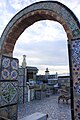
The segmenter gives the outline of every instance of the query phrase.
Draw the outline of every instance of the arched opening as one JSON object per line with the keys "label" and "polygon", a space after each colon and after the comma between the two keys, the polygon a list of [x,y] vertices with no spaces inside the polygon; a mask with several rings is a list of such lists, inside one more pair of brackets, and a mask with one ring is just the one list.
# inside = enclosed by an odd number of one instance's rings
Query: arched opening
{"label": "arched opening", "polygon": [[[73,96],[73,90],[76,86],[76,82],[78,85],[79,74],[79,68],[76,69],[75,67],[79,67],[79,59],[77,59],[78,58],[79,58],[78,52],[79,54],[79,50],[76,50],[76,45],[78,49],[78,45],[77,46],[75,40],[77,40],[77,44],[79,42],[80,36],[80,25],[78,20],[71,10],[64,5],[59,2],[55,1],[44,1],[42,2],[35,3],[25,8],[13,17],[11,21],[8,24],[2,34],[0,44],[0,49],[1,55],[4,55],[13,56],[13,52],[14,48],[15,45],[17,40],[21,34],[22,34],[24,30],[34,23],[41,20],[50,20],[59,22],[63,27],[66,33],[68,39],[69,47],[69,60],[70,64],[71,84],[71,93],[72,97],[71,106],[72,107],[71,110],[73,114],[72,115],[73,118],[71,119],[74,119],[74,113],[75,111],[75,116],[77,120],[79,117],[78,112],[79,114],[79,108],[77,106],[79,98],[79,94],[78,97]],[[75,99],[73,103],[73,98],[77,99],[76,100]],[[73,80],[74,80],[77,81],[73,83]],[[77,70],[78,72],[77,72],[73,70]],[[76,61],[74,58],[75,58],[75,57],[76,56]],[[73,73],[74,71],[74,75]],[[78,65],[75,65],[76,64]],[[76,77],[76,80],[75,79]],[[79,87],[78,88],[79,90]]]}
{"label": "arched opening", "polygon": [[[43,75],[45,71],[45,68],[49,67],[50,75],[56,74],[54,73],[58,72],[58,74],[65,73],[69,73],[68,68],[69,70],[68,59],[67,42],[67,37],[65,32],[63,28],[59,23],[49,20],[45,20],[34,23],[32,26],[31,26],[27,28],[24,32],[19,38],[14,48],[14,53],[13,55],[18,58],[19,56],[21,60],[21,58],[20,56],[26,53],[27,57],[27,66],[36,66],[39,70],[41,75],[42,72],[42,76]],[[50,100],[47,104],[48,104],[47,109],[44,106],[44,108],[48,114],[49,113],[48,108]],[[57,97],[55,94],[55,98],[54,100],[52,97],[53,104],[55,103],[56,103],[55,100],[57,101]],[[26,110],[23,112],[26,112],[26,114],[24,114],[24,118],[27,114],[28,115],[33,113],[33,111],[31,108],[32,113],[27,113]],[[21,48],[21,51],[18,51],[17,48],[19,47]],[[52,118],[53,114],[49,115],[49,117]],[[60,110],[59,109],[58,106],[56,105],[56,109]],[[59,55],[63,58],[61,61]],[[33,109],[33,104],[37,105],[35,103],[31,104]],[[60,30],[56,30],[57,26],[59,29]],[[23,52],[23,45],[25,49]],[[36,110],[34,107],[34,112],[36,112]],[[19,118],[20,116],[21,118],[20,114],[21,115],[19,111]],[[20,43],[20,42],[22,43],[20,47]],[[69,116],[71,114],[68,114],[68,118]],[[54,106],[55,105],[53,105],[53,109],[54,109]],[[56,113],[56,110],[53,111]],[[65,109],[67,109],[66,107],[65,105]],[[70,110],[70,106],[68,106],[69,108]],[[39,111],[40,111],[39,107],[38,110]],[[51,110],[51,113],[53,110],[49,109]],[[43,69],[43,71],[40,70]],[[15,49],[16,46],[16,51]],[[36,26],[36,30],[35,28]],[[49,32],[48,30],[49,28]],[[31,35],[30,33],[31,31]],[[52,51],[52,55],[51,53]],[[56,60],[56,64],[55,62]],[[42,108],[41,106],[40,108]],[[55,119],[57,119],[56,117]],[[19,46],[18,45],[19,43]],[[22,60],[21,61],[22,63]],[[60,66],[61,65],[63,66]],[[45,102],[46,104],[46,101]],[[26,108],[26,105],[25,106]],[[65,115],[65,112],[64,113]]]}
{"label": "arched opening", "polygon": [[[69,65],[68,61],[68,57],[67,42],[67,37],[65,32],[62,26],[62,25],[57,22],[55,22],[51,20],[42,20],[44,21],[39,21],[35,23],[26,29],[21,35],[18,39],[15,46],[13,53],[13,55],[14,57],[19,59],[20,61],[20,67],[22,63],[22,56],[26,53],[29,67],[30,65],[38,67],[39,71],[38,71],[39,73],[37,74],[44,74],[45,72],[44,73],[45,68],[49,67],[51,72],[56,72],[56,71],[60,74],[64,72],[65,73],[69,73],[69,69],[68,65]],[[63,65],[60,67],[60,71],[58,71],[58,65]],[[59,62],[61,58],[62,58],[63,58],[60,64]],[[43,71],[42,72],[40,71],[41,67]],[[23,45],[25,49],[23,51]],[[52,62],[52,67],[51,67],[50,63],[51,64]],[[60,55],[61,57],[60,59],[59,57]],[[55,62],[56,60],[56,64],[55,66]],[[19,52],[18,50],[19,47]],[[49,63],[48,61],[49,58]],[[67,66],[64,65],[66,64]],[[48,65],[50,66],[47,66]]]}

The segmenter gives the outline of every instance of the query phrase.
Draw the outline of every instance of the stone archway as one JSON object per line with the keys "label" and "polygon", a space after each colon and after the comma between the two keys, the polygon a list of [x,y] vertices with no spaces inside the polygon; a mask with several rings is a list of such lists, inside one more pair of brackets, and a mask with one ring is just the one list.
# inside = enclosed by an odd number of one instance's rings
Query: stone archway
{"label": "stone archway", "polygon": [[72,93],[71,105],[72,119],[74,119],[74,116],[76,120],[79,119],[80,119],[80,103],[79,99],[80,91],[79,81],[80,77],[80,55],[79,57],[80,49],[80,24],[78,20],[72,11],[67,7],[61,3],[56,1],[41,1],[43,2],[38,2],[31,5],[25,8],[15,15],[7,25],[2,34],[0,41],[0,51],[1,55],[4,55],[13,56],[13,53],[14,47],[18,38],[24,30],[35,22],[42,20],[47,20],[45,19],[56,21],[60,23],[63,27],[66,33],[68,39],[69,47],[69,59],[70,67],[71,85],[71,93]]}

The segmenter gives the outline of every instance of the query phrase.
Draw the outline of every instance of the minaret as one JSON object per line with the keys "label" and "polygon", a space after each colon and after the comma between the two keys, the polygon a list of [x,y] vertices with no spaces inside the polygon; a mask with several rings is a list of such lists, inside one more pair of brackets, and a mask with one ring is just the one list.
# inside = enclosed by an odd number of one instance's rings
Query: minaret
{"label": "minaret", "polygon": [[46,68],[45,75],[49,75],[49,71],[48,68]]}
{"label": "minaret", "polygon": [[56,78],[58,78],[58,73],[56,71]]}
{"label": "minaret", "polygon": [[27,64],[26,63],[26,55],[23,55],[23,58],[22,67],[25,68]]}

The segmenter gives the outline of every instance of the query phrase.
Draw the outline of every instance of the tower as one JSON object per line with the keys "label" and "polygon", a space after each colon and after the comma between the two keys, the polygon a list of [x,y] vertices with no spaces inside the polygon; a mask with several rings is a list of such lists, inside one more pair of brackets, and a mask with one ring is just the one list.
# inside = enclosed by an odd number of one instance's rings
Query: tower
{"label": "tower", "polygon": [[23,55],[23,58],[22,67],[25,68],[27,64],[26,63],[26,55]]}
{"label": "tower", "polygon": [[46,68],[45,75],[49,75],[49,71],[48,68]]}

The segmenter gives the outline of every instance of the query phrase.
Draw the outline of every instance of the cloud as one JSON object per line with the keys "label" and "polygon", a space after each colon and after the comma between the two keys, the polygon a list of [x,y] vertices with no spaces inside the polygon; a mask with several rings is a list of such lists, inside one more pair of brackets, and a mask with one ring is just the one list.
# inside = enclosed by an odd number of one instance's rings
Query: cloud
{"label": "cloud", "polygon": [[63,38],[67,39],[66,33],[65,32],[62,26],[63,25],[61,25],[57,22],[46,20],[42,21],[40,21],[35,23],[26,29],[19,38],[19,39],[21,43],[25,43],[27,45],[29,42],[34,41],[32,42],[36,41],[37,42],[45,40],[46,41],[55,41],[60,40],[60,38],[64,39]]}
{"label": "cloud", "polygon": [[29,0],[9,0],[9,2],[12,8],[16,10],[16,11],[20,11],[18,10],[22,9],[27,6],[31,4],[31,1]]}
{"label": "cloud", "polygon": [[[57,69],[53,69],[54,72],[55,70],[60,72],[63,71],[64,67],[64,66],[69,66],[68,65],[68,60],[67,43],[67,37],[65,32],[63,28],[59,23],[47,20],[45,21],[40,21],[35,23],[24,31],[24,32],[19,38],[15,46],[14,53],[15,56],[19,58],[20,62],[20,66],[22,62],[21,56],[24,54],[28,55],[27,56],[27,63],[30,67],[31,64],[31,66],[35,66],[39,69],[39,73],[43,73],[44,75],[44,71],[45,67],[49,67],[50,69],[50,71],[52,71],[51,66],[53,66],[52,69],[55,66],[59,66],[59,69],[61,65],[61,67],[60,71],[57,67]],[[66,67],[66,71],[69,69]],[[43,68],[40,67],[43,66]]]}
{"label": "cloud", "polygon": [[12,10],[12,9],[9,4],[8,0],[3,0],[5,1],[1,0],[0,3],[0,36],[8,23],[12,18],[16,12]]}
{"label": "cloud", "polygon": [[[56,64],[60,65],[62,64],[63,66],[65,63],[68,64],[66,61],[67,57],[67,49],[66,51],[67,47],[67,42],[66,40],[62,41],[64,40],[54,41],[55,40],[51,41],[47,40],[45,42],[44,38],[42,42],[42,40],[37,42],[36,41],[35,39],[33,42],[33,39],[32,40],[31,42],[26,44],[27,43],[24,43],[17,45],[17,48],[14,52],[16,53],[13,53],[17,55],[16,56],[18,56],[17,54],[19,53],[19,55],[21,54],[23,54],[21,55],[26,54],[30,61],[31,61],[32,60],[34,65],[39,64],[39,65],[41,64],[45,64],[47,65],[49,64],[58,65]],[[36,59],[34,60],[38,59],[39,60],[35,61],[32,59]],[[18,49],[21,51],[20,53],[17,49]],[[59,62],[60,60],[61,62],[61,63]],[[24,52],[23,50],[24,47]],[[32,35],[32,39],[33,37]],[[30,63],[31,63],[31,62],[28,62]],[[56,63],[55,62],[56,60]]]}
{"label": "cloud", "polygon": [[80,0],[73,0],[75,1],[71,0],[57,0],[61,2],[69,8],[76,16],[79,20],[80,22],[80,13],[79,8],[80,10]]}
{"label": "cloud", "polygon": [[49,74],[55,74],[57,71],[59,75],[59,73],[62,74],[69,73],[69,66],[55,66],[51,65],[53,66],[45,65],[41,65],[37,67],[39,68],[38,74],[45,74],[45,71],[47,67],[49,70]]}

